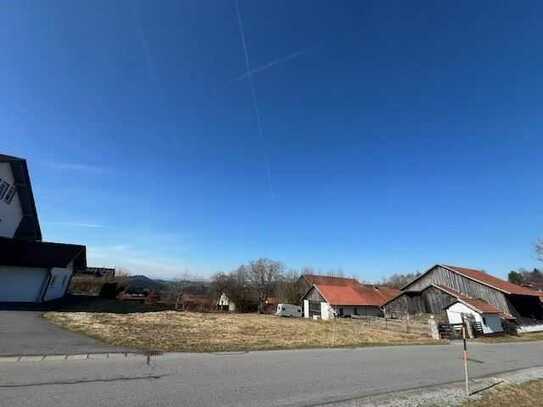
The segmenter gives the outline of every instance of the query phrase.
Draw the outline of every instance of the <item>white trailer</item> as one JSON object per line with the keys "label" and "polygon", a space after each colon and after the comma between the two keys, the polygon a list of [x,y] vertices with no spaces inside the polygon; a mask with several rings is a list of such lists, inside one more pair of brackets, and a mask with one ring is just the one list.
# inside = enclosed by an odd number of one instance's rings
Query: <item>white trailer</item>
{"label": "white trailer", "polygon": [[301,317],[303,316],[302,307],[297,305],[289,304],[279,304],[278,303],[277,308],[275,315],[279,316],[290,317]]}

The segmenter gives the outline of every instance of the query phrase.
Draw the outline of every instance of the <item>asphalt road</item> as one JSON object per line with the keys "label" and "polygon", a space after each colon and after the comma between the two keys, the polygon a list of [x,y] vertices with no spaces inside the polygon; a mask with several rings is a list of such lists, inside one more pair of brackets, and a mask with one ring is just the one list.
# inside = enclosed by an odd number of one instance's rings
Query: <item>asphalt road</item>
{"label": "asphalt road", "polygon": [[42,311],[21,311],[11,310],[9,311],[0,311],[0,355],[29,355],[52,354],[72,354],[98,352],[108,352],[121,351],[122,349],[102,344],[94,339],[68,331],[53,325],[41,317]]}
{"label": "asphalt road", "polygon": [[[462,346],[457,345],[366,348],[212,354],[168,354],[158,357],[148,367],[141,356],[126,359],[25,362],[0,362],[0,404],[11,407],[26,406],[60,407],[115,406],[309,406],[401,390],[463,380]],[[543,365],[543,342],[484,345],[476,344],[471,346],[471,372],[475,378],[502,372]]]}

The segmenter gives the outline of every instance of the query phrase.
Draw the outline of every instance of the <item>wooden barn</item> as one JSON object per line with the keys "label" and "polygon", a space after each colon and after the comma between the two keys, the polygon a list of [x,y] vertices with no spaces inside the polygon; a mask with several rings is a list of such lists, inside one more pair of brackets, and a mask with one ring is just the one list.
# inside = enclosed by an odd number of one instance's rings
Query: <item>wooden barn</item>
{"label": "wooden barn", "polygon": [[480,270],[438,264],[434,266],[401,289],[401,293],[384,304],[383,309],[386,316],[426,313],[445,316],[447,308],[459,301],[470,306],[476,305],[480,308],[490,309],[502,319],[510,321],[517,325],[519,331],[528,331],[543,330],[543,308],[540,298],[540,293],[534,290],[516,285],[490,275]]}

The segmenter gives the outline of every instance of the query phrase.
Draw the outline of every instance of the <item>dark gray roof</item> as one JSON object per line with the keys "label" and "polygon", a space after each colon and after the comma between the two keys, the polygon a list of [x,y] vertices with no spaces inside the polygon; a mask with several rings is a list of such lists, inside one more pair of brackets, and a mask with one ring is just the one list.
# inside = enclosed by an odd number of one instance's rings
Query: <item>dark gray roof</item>
{"label": "dark gray roof", "polygon": [[42,236],[35,203],[32,190],[29,172],[26,164],[26,160],[16,157],[0,154],[0,162],[5,162],[11,165],[12,171],[23,213],[23,218],[17,229],[14,237],[17,239],[32,240],[41,240]]}
{"label": "dark gray roof", "polygon": [[74,270],[80,270],[86,268],[86,246],[69,244],[47,242],[12,239],[0,237],[0,265],[7,266],[40,267],[44,268],[59,267],[64,268],[72,261],[74,261]]}

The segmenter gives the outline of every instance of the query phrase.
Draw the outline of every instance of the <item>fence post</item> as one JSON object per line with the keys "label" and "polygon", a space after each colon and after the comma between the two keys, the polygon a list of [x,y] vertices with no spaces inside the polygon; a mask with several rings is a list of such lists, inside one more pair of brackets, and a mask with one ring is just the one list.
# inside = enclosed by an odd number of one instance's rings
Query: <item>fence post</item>
{"label": "fence post", "polygon": [[410,318],[409,314],[407,314],[406,321],[406,333],[409,333],[409,318]]}
{"label": "fence post", "polygon": [[440,336],[438,326],[436,321],[433,315],[432,315],[428,321],[430,333],[433,340],[439,340],[440,338]]}

